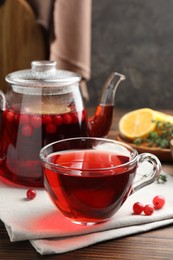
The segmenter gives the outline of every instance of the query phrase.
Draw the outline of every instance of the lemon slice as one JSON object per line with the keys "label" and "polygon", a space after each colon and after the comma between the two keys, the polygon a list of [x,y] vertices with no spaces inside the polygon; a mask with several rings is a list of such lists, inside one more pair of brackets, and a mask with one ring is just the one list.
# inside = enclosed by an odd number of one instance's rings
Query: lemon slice
{"label": "lemon slice", "polygon": [[147,136],[150,132],[154,130],[156,126],[156,122],[154,122],[156,116],[155,115],[155,111],[149,108],[143,108],[141,109],[135,110],[125,114],[120,120],[119,123],[119,129],[121,136],[128,139],[133,140],[136,138],[142,138]]}
{"label": "lemon slice", "polygon": [[155,113],[155,120],[157,121],[164,122],[168,122],[172,124],[173,124],[173,116],[170,115],[159,111],[154,111]]}

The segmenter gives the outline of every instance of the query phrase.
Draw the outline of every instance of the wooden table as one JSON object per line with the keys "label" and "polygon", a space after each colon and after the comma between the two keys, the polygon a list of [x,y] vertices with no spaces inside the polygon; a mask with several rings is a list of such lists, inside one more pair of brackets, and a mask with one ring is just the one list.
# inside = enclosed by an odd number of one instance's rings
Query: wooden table
{"label": "wooden table", "polygon": [[[167,260],[173,260],[173,225],[144,233],[130,236],[123,238],[100,243],[92,246],[71,252],[63,254],[58,255],[54,255],[42,256],[38,254],[28,241],[20,242],[15,242],[11,243],[10,241],[3,223],[0,221],[0,259],[4,260],[8,259],[13,260],[50,259],[72,260],[81,259],[79,260],[88,259],[98,259],[102,260],[103,259],[107,260],[110,259],[133,260],[148,260],[152,259]],[[118,111],[115,114],[111,131],[109,137],[114,138],[117,127],[117,121],[124,111]],[[169,174],[173,174],[173,163],[165,164],[164,162],[163,166],[163,170]]]}

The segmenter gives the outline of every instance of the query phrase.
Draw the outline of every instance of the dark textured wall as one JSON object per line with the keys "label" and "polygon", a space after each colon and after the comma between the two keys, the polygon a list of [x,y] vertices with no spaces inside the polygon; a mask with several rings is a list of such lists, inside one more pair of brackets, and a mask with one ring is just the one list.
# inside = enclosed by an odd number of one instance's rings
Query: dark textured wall
{"label": "dark textured wall", "polygon": [[106,78],[113,70],[126,75],[126,81],[121,84],[117,92],[115,100],[115,106],[123,108],[137,108],[141,107],[162,108],[166,109],[173,108],[173,0],[93,0],[92,37],[92,72],[91,79],[89,83],[90,100],[90,104],[95,105],[101,94],[103,84]]}

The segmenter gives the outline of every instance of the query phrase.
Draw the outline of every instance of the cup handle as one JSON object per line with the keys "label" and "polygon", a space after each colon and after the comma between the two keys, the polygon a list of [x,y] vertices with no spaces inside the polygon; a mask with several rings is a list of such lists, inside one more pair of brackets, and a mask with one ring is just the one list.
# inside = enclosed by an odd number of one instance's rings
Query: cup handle
{"label": "cup handle", "polygon": [[0,108],[3,112],[5,109],[6,105],[6,101],[4,93],[0,90]]}
{"label": "cup handle", "polygon": [[132,187],[131,194],[152,183],[159,177],[161,170],[162,169],[161,164],[159,160],[155,155],[148,153],[143,153],[139,155],[138,154],[137,163],[137,168],[143,164],[144,162],[148,162],[148,163],[152,164],[152,168],[149,173],[147,169],[147,174],[144,173],[144,175],[140,177],[141,178],[134,182]]}

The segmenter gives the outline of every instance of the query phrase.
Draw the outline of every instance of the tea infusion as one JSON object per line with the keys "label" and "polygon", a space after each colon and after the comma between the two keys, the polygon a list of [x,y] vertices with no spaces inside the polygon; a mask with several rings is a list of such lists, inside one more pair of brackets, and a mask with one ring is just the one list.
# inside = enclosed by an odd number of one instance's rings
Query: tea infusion
{"label": "tea infusion", "polygon": [[[77,112],[74,104],[68,106],[68,112],[60,114],[45,114],[29,113],[25,111],[18,112],[22,110],[16,106],[1,112],[0,132],[0,174],[18,184],[29,186],[42,187],[43,185],[43,177],[39,154],[41,148],[46,145],[52,142],[68,138],[83,136],[98,136],[107,134],[111,121],[110,113],[113,113],[113,106],[104,106],[98,105],[95,116],[88,121],[86,109]],[[92,124],[92,127],[88,126]]]}
{"label": "tea infusion", "polygon": [[0,174],[18,184],[30,186],[43,186],[43,178],[41,165],[39,155],[40,150],[43,146],[52,142],[66,138],[80,136],[87,136],[86,129],[87,129],[86,122],[86,111],[76,112],[71,109],[68,113],[58,114],[39,114],[19,113],[20,109],[14,108],[14,107],[3,112],[2,119],[0,124],[1,128],[0,148]]}
{"label": "tea infusion", "polygon": [[[70,151],[62,153],[57,153],[51,154],[46,158],[49,162],[54,163],[57,167],[56,171],[50,169],[44,168],[45,174],[45,186],[52,200],[55,204],[63,213],[67,218],[71,219],[75,222],[93,222],[104,221],[114,214],[118,210],[129,194],[131,188],[127,188],[131,182],[135,175],[136,165],[132,167],[122,166],[125,163],[129,162],[129,157],[108,152],[95,150],[77,150],[75,151]],[[120,167],[113,167],[120,165]]]}

